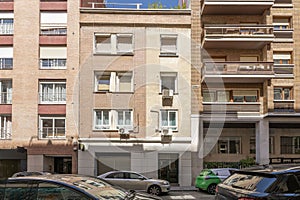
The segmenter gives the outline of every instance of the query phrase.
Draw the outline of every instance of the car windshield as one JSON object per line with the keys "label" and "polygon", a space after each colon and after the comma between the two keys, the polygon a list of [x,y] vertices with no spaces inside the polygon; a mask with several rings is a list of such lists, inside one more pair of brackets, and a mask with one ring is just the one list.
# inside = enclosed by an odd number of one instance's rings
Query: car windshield
{"label": "car windshield", "polygon": [[238,188],[247,190],[251,191],[264,192],[268,188],[275,182],[276,178],[277,177],[267,177],[262,175],[248,174],[235,173],[224,181],[223,184],[231,186],[235,188]]}

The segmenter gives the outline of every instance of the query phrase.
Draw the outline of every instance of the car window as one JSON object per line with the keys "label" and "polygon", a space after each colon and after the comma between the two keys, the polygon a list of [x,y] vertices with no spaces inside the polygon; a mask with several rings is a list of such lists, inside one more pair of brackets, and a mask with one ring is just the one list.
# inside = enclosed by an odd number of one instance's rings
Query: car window
{"label": "car window", "polygon": [[278,187],[278,192],[283,193],[292,193],[299,192],[300,188],[299,182],[298,181],[295,175],[291,174],[287,175],[283,178],[283,179],[279,185],[278,183],[277,189]]}
{"label": "car window", "polygon": [[78,192],[70,188],[67,188],[60,185],[50,183],[42,182],[44,183],[40,183],[38,187],[38,200],[66,200],[70,199],[75,200],[88,200],[89,198],[84,194]]}
{"label": "car window", "polygon": [[138,179],[142,176],[141,175],[134,173],[128,173],[128,178],[133,179]]}
{"label": "car window", "polygon": [[116,172],[118,173],[113,173],[108,175],[108,176],[105,177],[107,178],[112,178],[119,179],[123,179],[124,177],[124,173],[120,172]]}
{"label": "car window", "polygon": [[213,174],[214,173],[210,170],[203,170],[200,172],[200,176],[205,176]]}
{"label": "car window", "polygon": [[36,200],[37,198],[37,189],[36,184],[34,184],[28,181],[19,181],[17,182],[10,182],[6,184],[6,187],[4,196],[5,197],[1,199],[8,200],[17,199]]}
{"label": "car window", "polygon": [[276,177],[269,177],[257,174],[258,175],[252,174],[246,174],[240,173],[236,173],[232,175],[223,182],[226,185],[233,186],[231,187],[253,191],[263,192],[268,188],[276,181]]}

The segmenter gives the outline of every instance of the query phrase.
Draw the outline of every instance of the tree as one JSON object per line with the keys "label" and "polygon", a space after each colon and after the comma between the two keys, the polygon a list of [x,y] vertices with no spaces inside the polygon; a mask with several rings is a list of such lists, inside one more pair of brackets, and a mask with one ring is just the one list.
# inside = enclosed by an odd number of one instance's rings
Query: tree
{"label": "tree", "polygon": [[148,5],[148,8],[151,9],[162,9],[166,7],[159,1],[157,1],[153,2],[153,3]]}

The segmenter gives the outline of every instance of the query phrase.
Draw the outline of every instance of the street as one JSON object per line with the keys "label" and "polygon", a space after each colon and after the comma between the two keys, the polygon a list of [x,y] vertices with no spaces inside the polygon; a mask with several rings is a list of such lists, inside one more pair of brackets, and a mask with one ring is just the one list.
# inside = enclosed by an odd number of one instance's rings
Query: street
{"label": "street", "polygon": [[205,200],[212,200],[214,199],[214,195],[211,195],[207,193],[203,192],[195,191],[171,191],[170,193],[166,195],[162,195],[161,198],[165,200],[194,200],[198,199]]}

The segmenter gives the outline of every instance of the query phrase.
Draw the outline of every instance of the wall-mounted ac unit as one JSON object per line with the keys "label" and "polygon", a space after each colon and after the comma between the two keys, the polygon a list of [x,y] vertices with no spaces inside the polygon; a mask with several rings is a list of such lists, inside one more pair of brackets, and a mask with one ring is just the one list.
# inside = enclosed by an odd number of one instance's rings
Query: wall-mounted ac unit
{"label": "wall-mounted ac unit", "polygon": [[165,98],[172,98],[173,96],[173,90],[171,89],[163,89],[162,92],[162,97]]}

